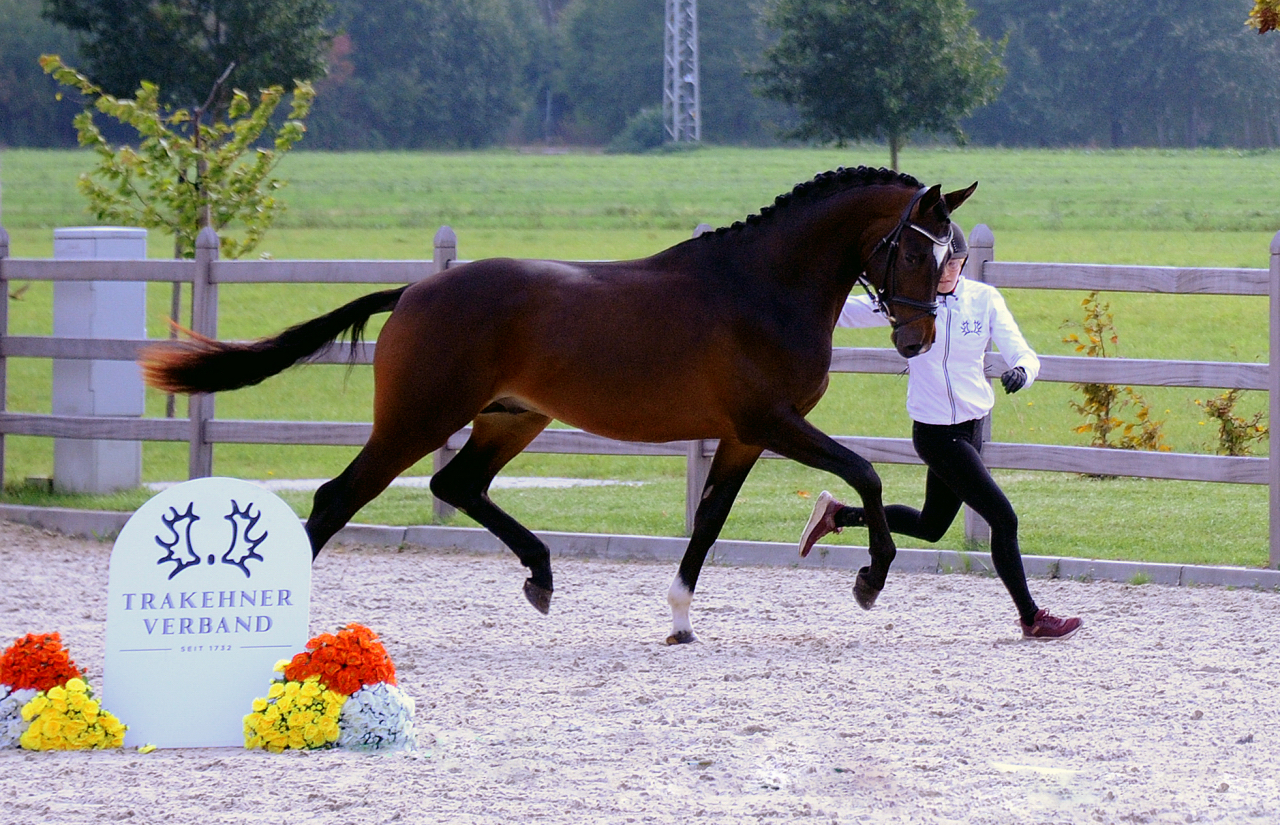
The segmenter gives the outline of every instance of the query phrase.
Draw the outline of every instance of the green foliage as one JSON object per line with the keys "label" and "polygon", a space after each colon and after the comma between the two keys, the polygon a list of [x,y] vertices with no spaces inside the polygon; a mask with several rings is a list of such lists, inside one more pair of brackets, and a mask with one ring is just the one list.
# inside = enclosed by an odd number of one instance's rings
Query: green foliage
{"label": "green foliage", "polygon": [[565,87],[575,120],[585,136],[597,140],[606,140],[624,129],[629,118],[642,109],[662,105],[664,5],[656,0],[576,0],[567,9],[563,29],[569,51],[566,57]]}
{"label": "green foliage", "polygon": [[42,52],[61,51],[68,54],[74,50],[73,38],[63,30],[40,18],[38,0],[0,0],[0,146],[75,146],[75,134],[69,123],[76,110],[70,103],[62,104],[54,101],[53,84],[40,70],[37,59]]}
{"label": "green foliage", "polygon": [[[326,55],[331,38],[322,25],[332,10],[329,0],[43,0],[43,16],[77,33],[87,75],[108,94],[123,98],[146,81],[162,90],[164,104],[191,107],[204,100],[215,79],[234,63],[234,82],[239,88],[260,89],[323,77]],[[213,102],[212,111],[221,114],[232,103],[229,92]]]}
{"label": "green foliage", "polygon": [[1110,0],[970,0],[978,15],[975,22],[988,37],[1007,37],[1006,63],[1009,81],[1000,97],[966,123],[977,141],[1010,145],[1196,146],[1201,145],[1274,146],[1277,134],[1273,114],[1280,102],[1280,44],[1259,37],[1243,24],[1241,2],[1190,2],[1186,0],[1152,0],[1142,3],[1117,3]]}
{"label": "green foliage", "polygon": [[761,94],[797,107],[801,123],[792,133],[795,137],[842,143],[846,141],[881,137],[889,142],[892,166],[897,169],[898,151],[913,132],[949,133],[960,138],[959,120],[995,96],[1005,73],[999,62],[1002,46],[983,40],[970,23],[972,13],[962,0],[874,0],[852,3],[845,0],[777,0],[765,11],[764,24],[777,33],[777,41],[764,52],[764,66],[755,72]]}
{"label": "green foliage", "polygon": [[[109,94],[53,55],[41,56],[41,66],[59,82],[92,99],[93,108],[135,129],[142,140],[137,147],[110,145],[97,126],[89,108],[74,119],[81,145],[91,148],[98,159],[95,170],[80,176],[78,188],[88,200],[90,213],[108,223],[166,229],[175,239],[175,252],[182,257],[194,257],[196,235],[206,224],[219,232],[222,256],[237,258],[255,249],[283,206],[273,195],[284,183],[269,176],[280,159],[305,133],[304,121],[315,93],[302,81],[295,88],[289,117],[276,133],[273,149],[257,148],[250,162],[241,161],[265,131],[285,92],[278,86],[262,90],[256,108],[243,91],[232,92],[225,122],[202,123],[200,113],[162,108],[158,87],[144,80],[134,99],[121,99]],[[244,230],[241,240],[226,231],[233,223]]]}
{"label": "green foliage", "polygon": [[1251,455],[1250,442],[1262,441],[1269,438],[1269,428],[1262,423],[1266,416],[1260,411],[1247,418],[1237,415],[1234,411],[1243,391],[1238,389],[1231,389],[1212,398],[1204,400],[1196,399],[1195,404],[1203,408],[1208,415],[1217,422],[1219,430],[1216,452],[1220,455],[1238,456]]}
{"label": "green foliage", "polygon": [[[1086,423],[1075,428],[1075,432],[1091,434],[1090,446],[1097,447],[1157,451],[1169,451],[1162,430],[1164,422],[1152,419],[1150,407],[1144,398],[1131,387],[1097,383],[1077,383],[1070,386],[1083,394],[1083,401],[1071,403],[1071,407],[1086,418]],[[1092,291],[1080,302],[1085,311],[1082,324],[1084,340],[1075,331],[1063,338],[1064,343],[1074,344],[1077,352],[1084,352],[1087,357],[1113,357],[1115,353],[1108,351],[1107,345],[1118,346],[1118,338],[1109,304],[1099,301],[1097,291]],[[1119,415],[1127,408],[1133,408],[1134,420],[1129,422]],[[1063,326],[1071,324],[1068,319]]]}
{"label": "green foliage", "polygon": [[[335,145],[326,135],[339,135],[346,148],[475,148],[496,142],[506,134],[528,97],[529,47],[537,32],[517,28],[510,0],[343,0],[340,12],[350,43],[350,77],[325,83],[317,107],[318,130],[322,145]],[[520,18],[528,26],[541,25],[534,19]]]}
{"label": "green foliage", "polygon": [[[639,111],[662,104],[664,4],[661,0],[576,0],[567,9],[562,26],[565,50],[563,80],[564,98],[572,108],[568,136],[601,143],[619,134]],[[762,0],[698,0],[700,93],[703,140],[710,143],[771,142],[774,124],[786,117],[784,108],[756,97],[744,72],[757,64],[764,45],[757,26]]]}

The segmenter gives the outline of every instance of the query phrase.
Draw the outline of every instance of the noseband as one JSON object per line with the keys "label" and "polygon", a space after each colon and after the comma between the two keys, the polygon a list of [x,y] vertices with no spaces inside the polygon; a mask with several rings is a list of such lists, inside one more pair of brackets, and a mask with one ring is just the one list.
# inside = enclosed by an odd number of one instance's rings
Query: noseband
{"label": "noseband", "polygon": [[[896,295],[897,260],[902,234],[908,228],[926,237],[934,244],[939,267],[945,259],[945,253],[950,247],[950,232],[944,237],[936,236],[910,220],[911,211],[928,190],[923,186],[915,194],[905,208],[896,227],[878,242],[871,254],[871,259],[883,249],[887,251],[885,274],[882,287],[876,289],[867,279],[864,271],[857,281],[876,304],[877,308],[889,321],[893,329],[910,324],[926,316],[936,316],[938,305],[936,300],[920,301]],[[921,310],[904,320],[899,320],[894,314],[890,305],[895,303]]]}

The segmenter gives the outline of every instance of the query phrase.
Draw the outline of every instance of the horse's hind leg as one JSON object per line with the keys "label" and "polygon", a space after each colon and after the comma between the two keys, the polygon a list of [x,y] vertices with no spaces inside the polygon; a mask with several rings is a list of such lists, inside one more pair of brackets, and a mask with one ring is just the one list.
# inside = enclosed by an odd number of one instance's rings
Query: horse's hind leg
{"label": "horse's hind leg", "polygon": [[700,572],[710,548],[718,537],[744,481],[761,453],[761,449],[722,439],[714,457],[696,514],[691,539],[668,593],[668,601],[672,609],[673,629],[666,641],[670,645],[689,643],[695,640],[689,616],[689,609]]}
{"label": "horse's hind leg", "polygon": [[489,530],[513,551],[530,573],[524,587],[525,596],[534,607],[544,614],[548,613],[553,587],[549,549],[534,534],[493,503],[488,494],[489,485],[499,470],[524,449],[551,420],[548,416],[498,401],[475,418],[470,438],[454,458],[433,476],[430,486],[434,495],[463,512]]}

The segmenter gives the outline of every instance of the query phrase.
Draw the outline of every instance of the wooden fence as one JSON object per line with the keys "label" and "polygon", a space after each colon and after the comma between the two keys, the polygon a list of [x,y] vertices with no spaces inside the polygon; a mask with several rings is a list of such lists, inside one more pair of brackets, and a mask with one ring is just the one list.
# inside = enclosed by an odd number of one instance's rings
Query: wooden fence
{"label": "wooden fence", "polygon": [[[1280,359],[1280,232],[1271,240],[1269,269],[1222,269],[1002,262],[995,259],[993,233],[983,224],[972,231],[966,277],[1008,288],[1269,296],[1269,364],[1043,356],[1040,381],[1269,391],[1270,422],[1280,421]],[[0,478],[4,467],[4,437],[10,435],[92,439],[187,442],[190,446],[189,474],[192,478],[212,475],[215,443],[362,445],[372,429],[368,423],[229,420],[214,417],[214,395],[192,396],[187,419],[70,416],[11,412],[5,406],[8,357],[133,360],[144,341],[8,335],[7,301],[0,301]],[[437,231],[432,261],[218,261],[218,237],[208,228],[198,238],[195,260],[127,261],[22,259],[8,257],[8,233],[0,227],[0,295],[8,295],[12,281],[150,281],[191,284],[193,330],[217,338],[218,286],[233,283],[322,283],[405,284],[436,273],[458,263],[456,236],[449,227]],[[1083,447],[992,442],[984,447],[984,461],[994,468],[1270,485],[1269,567],[1280,567],[1280,463],[1264,458],[1125,451]],[[687,460],[686,521],[690,524],[716,445],[712,440],[651,444],[614,441],[572,429],[548,429],[527,448],[533,452],[608,455],[682,456]],[[831,372],[901,374],[905,361],[891,348],[835,348]],[[920,464],[909,439],[838,436],[836,440],[874,462]],[[435,458],[437,468],[466,442],[466,428],[450,438]],[[982,540],[987,529],[975,515],[966,512],[966,537]],[[987,374],[996,378],[1006,367],[999,353],[988,353]],[[321,363],[346,363],[346,349],[335,348],[317,360]],[[359,363],[370,363],[374,345],[365,343],[356,357]],[[448,509],[437,500],[437,513],[447,515]]]}

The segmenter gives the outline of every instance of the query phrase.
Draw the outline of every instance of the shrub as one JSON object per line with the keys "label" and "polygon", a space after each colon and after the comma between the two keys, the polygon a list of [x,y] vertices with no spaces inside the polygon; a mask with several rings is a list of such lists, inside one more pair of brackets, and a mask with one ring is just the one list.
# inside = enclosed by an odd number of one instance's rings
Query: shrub
{"label": "shrub", "polygon": [[[1097,383],[1078,383],[1071,386],[1083,394],[1082,402],[1071,402],[1071,407],[1087,419],[1085,423],[1075,428],[1076,433],[1091,433],[1090,446],[1108,448],[1160,451],[1169,451],[1162,430],[1164,422],[1152,419],[1149,403],[1131,387]],[[1080,303],[1085,311],[1082,326],[1083,339],[1075,331],[1063,338],[1064,343],[1074,344],[1076,352],[1083,352],[1090,357],[1115,357],[1106,346],[1118,347],[1118,336],[1109,304],[1099,301],[1097,291],[1093,291]],[[1129,421],[1120,416],[1127,408],[1133,411],[1133,420]],[[1063,322],[1063,328],[1073,325],[1069,319]]]}
{"label": "shrub", "polygon": [[1245,456],[1251,454],[1250,442],[1269,439],[1269,427],[1261,423],[1266,415],[1260,411],[1247,419],[1235,414],[1234,409],[1242,393],[1240,389],[1232,389],[1210,399],[1195,401],[1209,416],[1217,421],[1219,429],[1216,453],[1220,455],[1235,456]]}
{"label": "shrub", "polygon": [[665,140],[665,127],[663,113],[661,107],[650,107],[641,110],[628,119],[623,129],[610,142],[606,148],[606,152],[619,154],[626,153],[639,154],[660,148]]}

